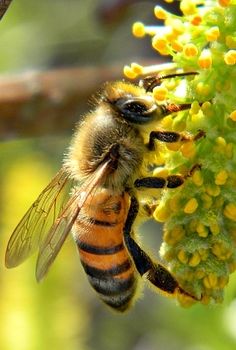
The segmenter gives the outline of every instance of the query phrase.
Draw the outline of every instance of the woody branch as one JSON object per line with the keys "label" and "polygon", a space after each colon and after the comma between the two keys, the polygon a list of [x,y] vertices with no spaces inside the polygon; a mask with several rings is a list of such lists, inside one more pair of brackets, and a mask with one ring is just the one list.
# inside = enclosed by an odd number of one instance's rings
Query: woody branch
{"label": "woody branch", "polygon": [[9,6],[12,1],[13,0],[0,0],[0,18],[1,20]]}
{"label": "woody branch", "polygon": [[42,72],[34,72],[8,77],[4,76],[0,77],[0,140],[18,137],[33,137],[43,135],[64,133],[73,128],[75,122],[78,121],[81,111],[88,111],[87,101],[89,96],[94,93],[103,82],[120,78],[122,69],[114,67],[86,67],[82,68],[67,68]]}

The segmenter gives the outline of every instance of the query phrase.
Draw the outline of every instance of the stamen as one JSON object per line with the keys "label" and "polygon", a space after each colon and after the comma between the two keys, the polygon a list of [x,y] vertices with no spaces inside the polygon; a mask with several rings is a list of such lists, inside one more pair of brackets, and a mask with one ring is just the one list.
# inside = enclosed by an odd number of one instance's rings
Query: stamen
{"label": "stamen", "polygon": [[187,214],[193,214],[196,210],[198,206],[198,200],[197,202],[196,198],[191,198],[186,204],[184,208],[184,212]]}

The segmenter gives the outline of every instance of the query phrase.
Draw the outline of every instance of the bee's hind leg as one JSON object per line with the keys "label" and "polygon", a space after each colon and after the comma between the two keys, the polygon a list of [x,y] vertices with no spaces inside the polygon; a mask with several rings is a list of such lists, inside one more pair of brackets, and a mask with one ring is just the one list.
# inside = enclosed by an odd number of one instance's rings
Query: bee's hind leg
{"label": "bee's hind leg", "polygon": [[179,294],[184,295],[196,300],[196,298],[188,293],[181,287],[177,281],[167,269],[162,265],[158,263],[154,263],[151,259],[140,247],[132,237],[132,226],[135,219],[138,213],[139,207],[137,199],[131,194],[131,201],[129,210],[127,218],[125,223],[124,230],[124,241],[127,248],[132,258],[138,272],[141,276],[145,275],[148,280],[161,291],[165,293],[170,296],[176,296]]}

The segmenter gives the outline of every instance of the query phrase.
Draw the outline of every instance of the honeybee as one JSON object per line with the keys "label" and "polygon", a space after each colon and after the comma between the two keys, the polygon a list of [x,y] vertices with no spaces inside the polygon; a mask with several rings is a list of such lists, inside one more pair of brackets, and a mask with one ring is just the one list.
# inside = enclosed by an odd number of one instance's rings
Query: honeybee
{"label": "honeybee", "polygon": [[[19,265],[34,252],[38,249],[38,256],[36,266],[36,278],[39,282],[45,275],[58,254],[68,235],[71,231],[79,252],[81,262],[90,283],[105,304],[118,311],[125,311],[131,305],[137,290],[140,276],[145,276],[147,280],[159,290],[171,296],[184,295],[195,298],[182,288],[172,274],[162,264],[153,261],[137,242],[132,228],[139,211],[139,203],[136,197],[137,191],[141,188],[176,188],[186,180],[182,175],[173,175],[165,177],[141,177],[141,169],[145,152],[155,150],[155,141],[168,142],[184,141],[190,138],[197,140],[202,136],[201,132],[194,136],[187,136],[180,133],[156,130],[149,133],[149,141],[145,142],[141,131],[149,130],[161,118],[171,113],[190,108],[190,104],[176,105],[169,103],[158,105],[151,94],[154,87],[163,79],[179,74],[162,77],[146,77],[137,84],[121,81],[105,84],[93,111],[87,114],[79,123],[61,169],[39,196],[16,227],[8,243],[5,260],[8,269]],[[71,179],[76,182],[69,199],[63,206],[56,208],[65,187]],[[54,219],[47,233],[43,233],[52,213]],[[178,75],[197,74],[193,72]]]}

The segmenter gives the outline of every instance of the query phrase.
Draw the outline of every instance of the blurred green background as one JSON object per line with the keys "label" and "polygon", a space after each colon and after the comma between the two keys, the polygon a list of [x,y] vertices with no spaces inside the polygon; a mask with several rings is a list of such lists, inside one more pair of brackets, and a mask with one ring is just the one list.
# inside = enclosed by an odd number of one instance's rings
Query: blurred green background
{"label": "blurred green background", "polygon": [[[236,275],[232,276],[225,294],[225,302],[221,305],[206,307],[197,305],[187,310],[177,306],[175,302],[153,292],[146,286],[143,295],[129,312],[123,315],[113,313],[103,305],[89,285],[80,265],[75,245],[70,237],[66,242],[47,278],[40,284],[36,283],[34,276],[35,256],[21,266],[8,271],[4,266],[4,255],[8,239],[15,226],[30,205],[60,167],[62,158],[70,139],[70,135],[64,135],[49,135],[44,137],[31,139],[10,139],[1,143],[0,162],[0,213],[0,258],[0,350],[39,350],[43,349],[72,350],[186,350],[232,350],[236,348]],[[44,70],[53,68],[90,65],[94,66],[115,65],[120,67],[121,75],[123,65],[135,61],[141,62],[153,57],[148,39],[140,41],[131,37],[131,24],[138,19],[150,24],[155,22],[152,12],[155,2],[151,1],[45,0],[14,0],[0,24],[0,74],[30,71],[36,69]],[[156,254],[161,240],[161,231],[158,226],[150,223],[142,228],[141,233],[149,250]]]}

